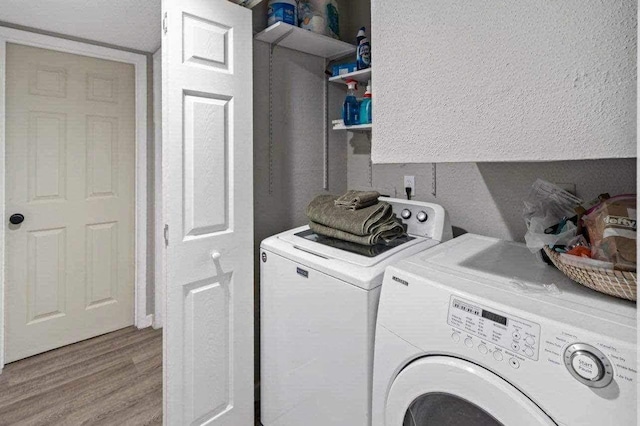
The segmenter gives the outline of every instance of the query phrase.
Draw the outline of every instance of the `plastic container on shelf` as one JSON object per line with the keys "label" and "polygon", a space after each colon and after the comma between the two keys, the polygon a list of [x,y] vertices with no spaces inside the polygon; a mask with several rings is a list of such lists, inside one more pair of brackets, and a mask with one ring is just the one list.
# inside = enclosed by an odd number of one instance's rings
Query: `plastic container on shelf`
{"label": "plastic container on shelf", "polygon": [[292,25],[297,26],[298,23],[297,0],[269,0],[268,5],[268,25],[270,26],[278,22],[283,22]]}
{"label": "plastic container on shelf", "polygon": [[298,5],[298,21],[301,28],[309,30],[313,32],[339,39],[339,18],[338,5],[336,0],[299,0]]}
{"label": "plastic container on shelf", "polygon": [[357,57],[356,61],[358,70],[365,69],[371,67],[371,46],[366,35],[366,31],[365,27],[361,27],[357,34]]}
{"label": "plastic container on shelf", "polygon": [[346,97],[343,106],[343,118],[345,126],[348,126],[360,124],[359,121],[359,103],[356,97],[357,81],[353,80],[348,80],[347,83],[348,89]]}
{"label": "plastic container on shelf", "polygon": [[371,81],[369,80],[364,96],[360,103],[359,124],[368,124],[372,122],[372,100],[371,85]]}

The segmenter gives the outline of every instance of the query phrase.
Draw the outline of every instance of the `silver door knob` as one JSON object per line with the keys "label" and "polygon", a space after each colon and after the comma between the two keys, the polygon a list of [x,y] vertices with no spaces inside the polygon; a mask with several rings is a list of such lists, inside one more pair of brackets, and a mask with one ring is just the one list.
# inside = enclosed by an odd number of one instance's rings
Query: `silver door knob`
{"label": "silver door knob", "polygon": [[211,257],[214,262],[218,261],[221,257],[221,256],[220,252],[216,251],[212,251],[211,256]]}

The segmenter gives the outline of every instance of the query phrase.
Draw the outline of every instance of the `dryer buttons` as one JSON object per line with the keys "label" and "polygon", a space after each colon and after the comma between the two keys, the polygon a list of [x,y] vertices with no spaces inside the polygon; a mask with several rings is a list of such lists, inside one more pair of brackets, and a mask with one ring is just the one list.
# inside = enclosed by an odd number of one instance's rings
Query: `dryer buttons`
{"label": "dryer buttons", "polygon": [[603,388],[610,384],[613,378],[613,370],[611,364],[605,355],[599,350],[591,345],[580,343],[575,343],[566,348],[564,355],[564,360],[566,368],[573,377],[584,385],[595,388]]}
{"label": "dryer buttons", "polygon": [[467,337],[464,342],[466,346],[470,348],[473,347],[473,340],[469,337]]}
{"label": "dryer buttons", "polygon": [[517,369],[520,367],[520,362],[515,358],[510,358],[509,363],[509,364],[512,368]]}
{"label": "dryer buttons", "polygon": [[455,332],[451,335],[452,340],[457,343],[458,342],[460,341],[460,334]]}
{"label": "dryer buttons", "polygon": [[502,361],[503,359],[503,353],[501,351],[495,350],[494,349],[493,355],[494,359],[498,361]]}

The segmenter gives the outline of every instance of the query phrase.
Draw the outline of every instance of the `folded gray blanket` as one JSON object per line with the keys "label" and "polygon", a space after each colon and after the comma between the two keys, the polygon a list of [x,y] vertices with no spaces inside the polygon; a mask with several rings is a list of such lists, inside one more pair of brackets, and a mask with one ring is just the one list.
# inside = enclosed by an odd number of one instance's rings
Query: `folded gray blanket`
{"label": "folded gray blanket", "polygon": [[373,245],[388,243],[396,239],[405,235],[405,228],[394,215],[394,219],[379,226],[370,234],[362,236],[353,234],[310,221],[309,226],[315,233],[338,239],[355,243],[366,246],[375,246]]}
{"label": "folded gray blanket", "polygon": [[336,199],[334,202],[335,206],[352,210],[356,210],[376,204],[380,195],[377,191],[362,191],[350,190]]}
{"label": "folded gray blanket", "polygon": [[373,245],[389,241],[405,235],[405,227],[393,213],[391,205],[385,202],[379,202],[374,205],[356,210],[348,210],[334,206],[334,202],[338,197],[331,195],[321,195],[314,198],[307,208],[306,213],[310,221],[310,227],[314,232],[331,237],[366,245]]}

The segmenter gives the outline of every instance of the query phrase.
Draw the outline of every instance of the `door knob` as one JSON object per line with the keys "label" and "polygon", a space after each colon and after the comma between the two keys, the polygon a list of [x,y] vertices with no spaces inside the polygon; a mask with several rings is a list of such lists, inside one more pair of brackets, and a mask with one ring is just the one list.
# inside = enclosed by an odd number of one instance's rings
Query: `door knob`
{"label": "door knob", "polygon": [[24,215],[17,213],[10,216],[9,220],[11,224],[16,225],[21,224],[24,220],[25,219]]}
{"label": "door knob", "polygon": [[218,261],[220,259],[221,255],[218,251],[214,251],[211,253],[211,257],[214,262]]}

